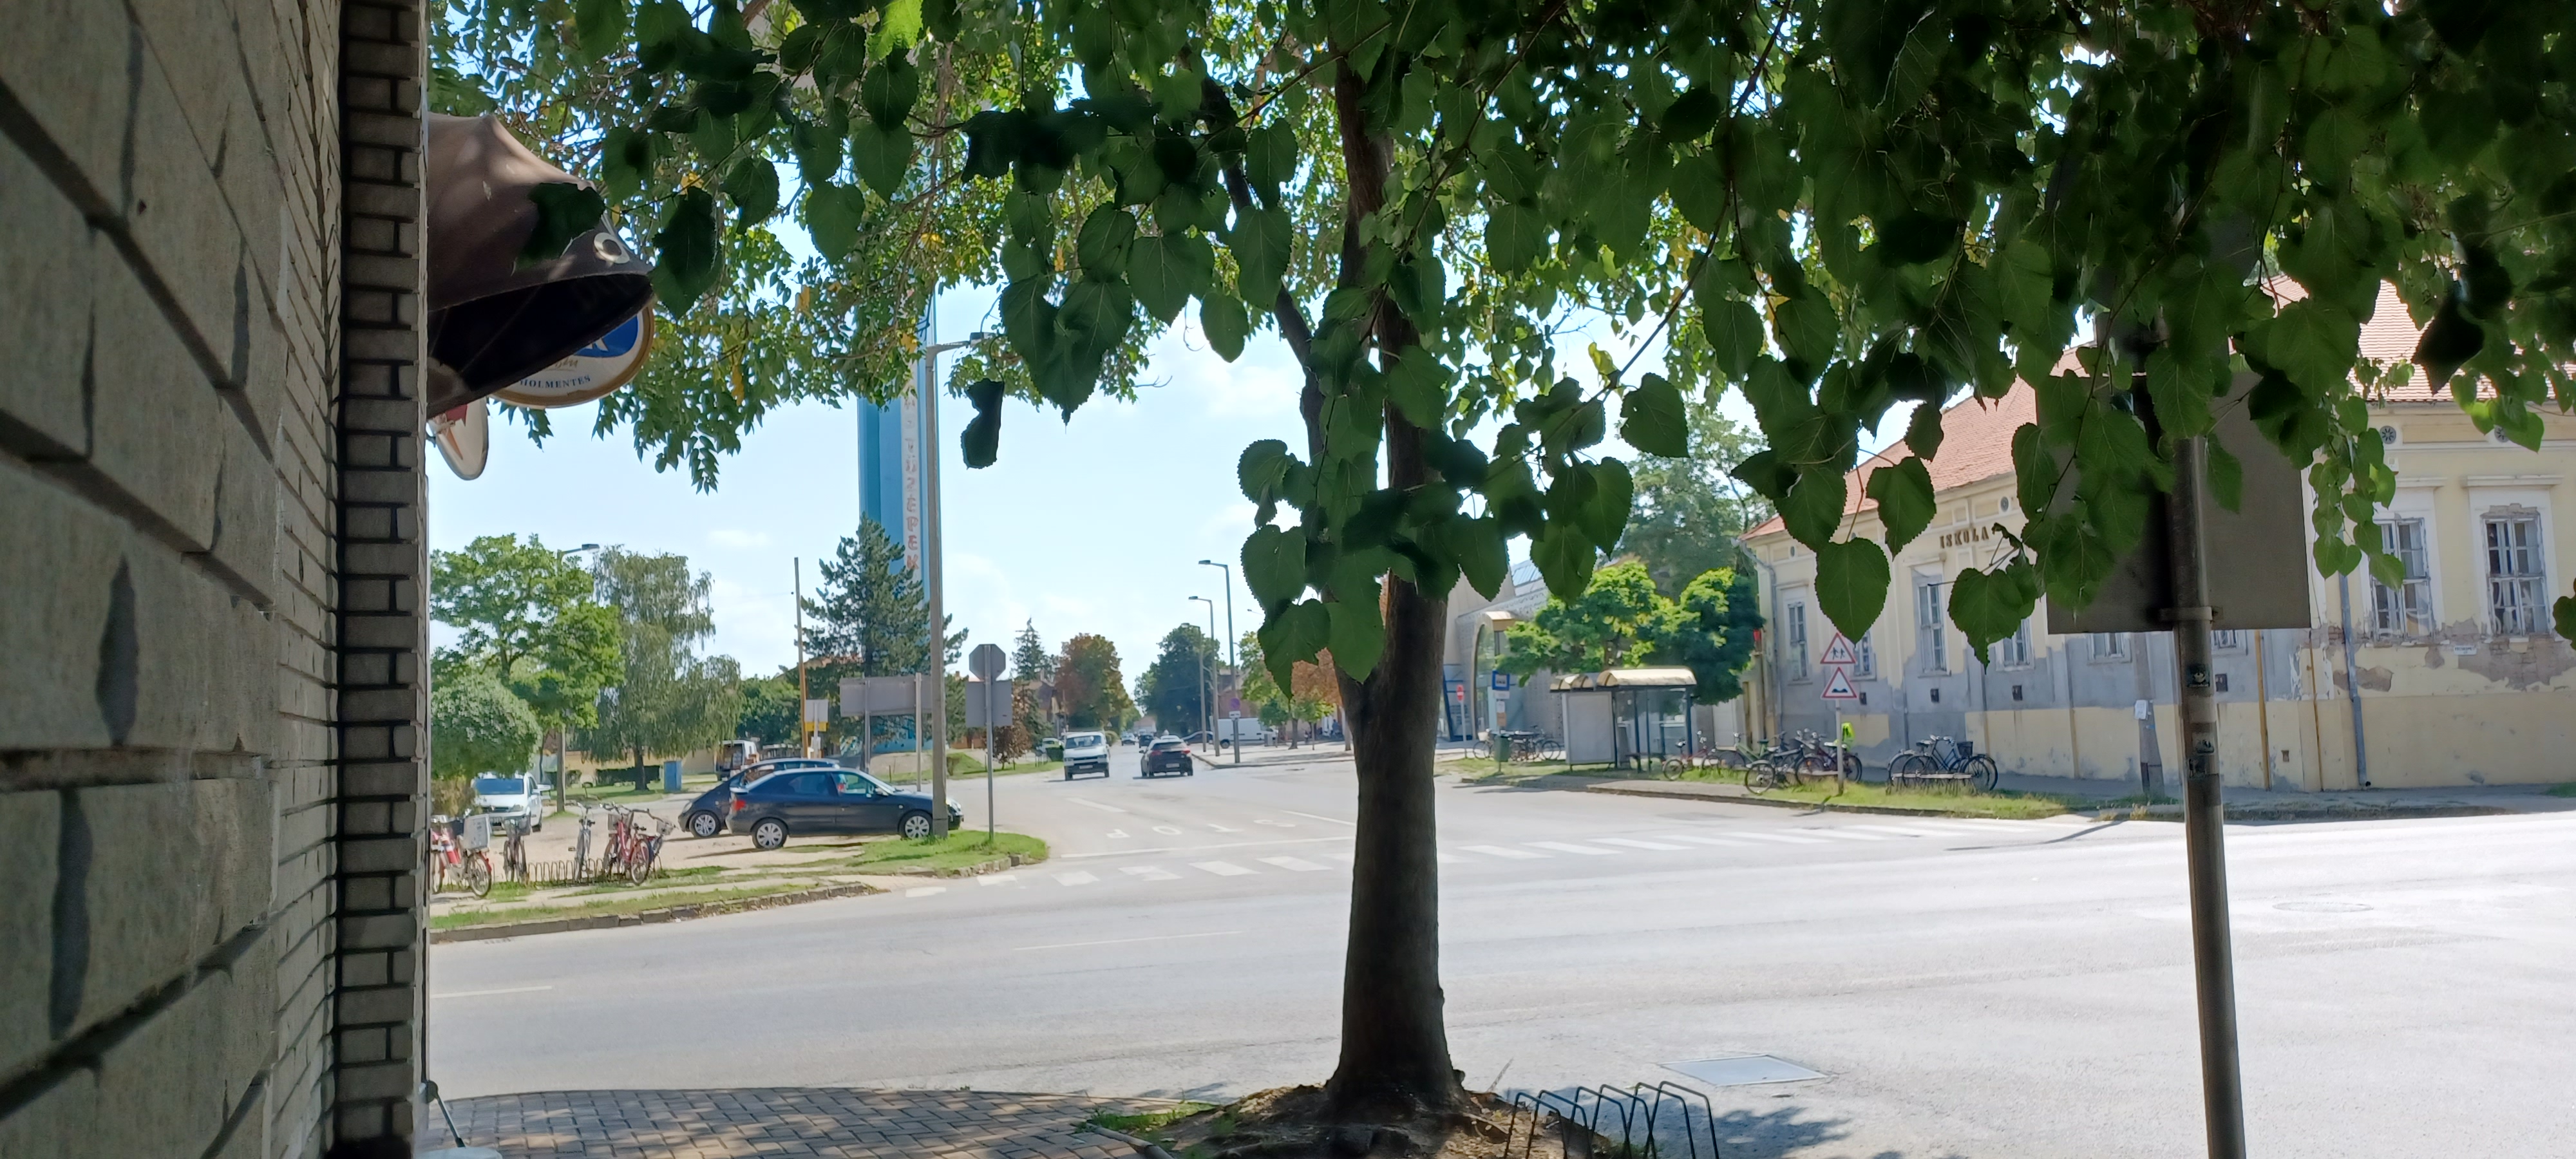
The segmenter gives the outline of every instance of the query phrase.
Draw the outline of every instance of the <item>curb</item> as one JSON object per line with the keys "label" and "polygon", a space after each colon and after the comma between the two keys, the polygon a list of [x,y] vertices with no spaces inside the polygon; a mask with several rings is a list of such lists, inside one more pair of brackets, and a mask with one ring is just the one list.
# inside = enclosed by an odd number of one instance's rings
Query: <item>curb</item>
{"label": "curb", "polygon": [[[1746,804],[1778,808],[1903,816],[1988,819],[1979,814],[1958,811],[1901,807],[1797,801],[1749,796],[1731,796],[1603,785],[1584,786],[1577,791],[1730,804]],[[2031,818],[2006,818],[2013,819],[2042,820],[2049,816],[2083,815],[2070,812]]]}
{"label": "curb", "polygon": [[[2467,804],[2337,808],[2288,808],[2262,804],[2226,805],[2222,813],[2226,821],[2334,821],[2517,815],[2517,810]],[[2181,805],[2154,805],[2109,809],[2081,814],[2097,821],[2181,821],[2185,813]]]}
{"label": "curb", "polygon": [[465,927],[430,931],[431,943],[489,940],[553,933],[652,924],[880,892],[877,888],[860,882],[768,896],[675,906],[623,915],[595,915]]}
{"label": "curb", "polygon": [[1001,858],[966,866],[935,869],[924,867],[906,867],[888,872],[887,876],[911,876],[949,878],[977,876],[1041,862],[1044,858],[1034,858],[1014,853]]}

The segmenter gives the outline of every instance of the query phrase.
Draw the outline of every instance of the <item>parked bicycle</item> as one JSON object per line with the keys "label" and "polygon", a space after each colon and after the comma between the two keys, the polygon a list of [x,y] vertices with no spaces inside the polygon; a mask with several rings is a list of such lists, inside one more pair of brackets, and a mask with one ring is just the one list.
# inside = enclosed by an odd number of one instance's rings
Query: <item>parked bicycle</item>
{"label": "parked bicycle", "polygon": [[573,875],[575,880],[586,880],[590,875],[590,854],[595,823],[591,813],[594,806],[592,802],[586,800],[579,802],[582,813],[573,854]]}
{"label": "parked bicycle", "polygon": [[1916,743],[1910,751],[1898,754],[1889,764],[1890,785],[1913,784],[1964,783],[1979,791],[1993,791],[1999,780],[1999,767],[1991,757],[1977,752],[1973,742],[1960,741],[1944,736],[1932,736]]}
{"label": "parked bicycle", "polygon": [[1545,733],[1536,731],[1506,732],[1498,734],[1506,741],[1506,759],[1513,762],[1535,762],[1557,760],[1565,756],[1562,741]]}
{"label": "parked bicycle", "polygon": [[504,846],[502,865],[504,876],[510,882],[524,884],[529,881],[529,868],[524,841],[529,827],[525,818],[515,818],[511,821],[507,839]]}
{"label": "parked bicycle", "polygon": [[485,850],[464,850],[457,831],[458,820],[446,818],[433,818],[431,853],[434,892],[447,889],[451,877],[476,898],[488,897],[492,881],[492,868]]}
{"label": "parked bicycle", "polygon": [[626,860],[626,875],[631,884],[641,886],[649,880],[655,869],[659,851],[668,835],[674,827],[673,823],[649,812],[640,812],[640,817],[651,819],[657,830],[649,834],[642,833],[639,824],[629,836]]}
{"label": "parked bicycle", "polygon": [[1863,767],[1859,756],[1847,749],[1839,750],[1812,731],[1802,730],[1778,741],[1769,749],[1744,765],[1744,783],[1748,792],[1758,795],[1776,789],[1830,778],[1837,782],[1836,791],[1840,791],[1842,781],[1860,779]]}

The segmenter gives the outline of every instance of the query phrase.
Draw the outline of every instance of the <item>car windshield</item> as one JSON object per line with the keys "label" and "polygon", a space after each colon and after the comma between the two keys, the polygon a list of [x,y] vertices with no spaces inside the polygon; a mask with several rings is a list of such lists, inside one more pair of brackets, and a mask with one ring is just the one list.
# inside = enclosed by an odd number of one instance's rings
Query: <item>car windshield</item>
{"label": "car windshield", "polygon": [[526,792],[525,777],[486,775],[474,778],[473,791],[480,795],[507,795],[522,794]]}
{"label": "car windshield", "polygon": [[1070,747],[1090,747],[1103,745],[1105,741],[1101,733],[1076,733],[1067,735],[1064,742]]}
{"label": "car windshield", "polygon": [[1153,743],[1153,750],[1158,751],[1173,751],[1184,747],[1183,742],[1176,740],[1160,740]]}

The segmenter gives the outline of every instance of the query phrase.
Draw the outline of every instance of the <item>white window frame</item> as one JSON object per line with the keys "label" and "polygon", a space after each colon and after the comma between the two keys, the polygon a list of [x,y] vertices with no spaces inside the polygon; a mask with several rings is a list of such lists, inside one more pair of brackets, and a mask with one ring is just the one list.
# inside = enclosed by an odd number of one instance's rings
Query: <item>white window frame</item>
{"label": "white window frame", "polygon": [[2127,633],[2114,633],[2097,632],[2088,634],[2089,655],[2092,660],[2102,662],[2125,661],[2129,654]]}
{"label": "white window frame", "polygon": [[1865,632],[1855,643],[1856,662],[1854,673],[1855,679],[1874,679],[1877,675],[1876,655],[1873,641],[1874,628]]}
{"label": "white window frame", "polygon": [[2550,597],[2547,521],[2545,513],[2527,505],[2509,504],[2490,507],[2480,512],[2478,544],[2489,629],[2492,634],[2512,637],[2537,636],[2549,629]]}
{"label": "white window frame", "polygon": [[2016,625],[2014,632],[1995,644],[1996,667],[2006,669],[2018,669],[2031,667],[2032,661],[2032,644],[2029,618],[2025,618]]}
{"label": "white window frame", "polygon": [[1937,573],[1918,573],[1914,576],[1918,641],[1918,657],[1923,672],[1930,674],[1949,672],[1946,625],[1942,597],[1948,582]]}
{"label": "white window frame", "polygon": [[1803,599],[1784,603],[1784,643],[1791,656],[1788,666],[1792,682],[1805,682],[1811,679],[1808,649],[1807,605]]}
{"label": "white window frame", "polygon": [[2242,629],[2213,629],[2212,634],[2212,651],[2238,651],[2246,647]]}
{"label": "white window frame", "polygon": [[[2394,589],[2370,576],[2369,628],[2373,634],[2385,636],[2418,636],[2432,633],[2439,622],[2434,611],[2432,571],[2434,553],[2433,522],[2425,512],[2394,510],[2378,522],[2382,545],[2409,567],[2403,585]],[[2412,554],[2399,549],[2404,528],[2413,527]]]}

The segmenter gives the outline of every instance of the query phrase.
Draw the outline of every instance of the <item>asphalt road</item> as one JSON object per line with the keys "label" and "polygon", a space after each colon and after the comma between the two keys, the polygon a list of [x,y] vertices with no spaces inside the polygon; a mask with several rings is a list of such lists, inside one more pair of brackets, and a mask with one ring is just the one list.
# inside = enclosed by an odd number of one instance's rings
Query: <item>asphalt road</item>
{"label": "asphalt road", "polygon": [[[1444,971],[1453,1055],[1473,1086],[1511,1089],[1683,1079],[1668,1063],[1767,1052],[1824,1074],[1811,1082],[1707,1088],[1729,1132],[1729,1156],[2183,1156],[2201,1153],[2198,1081],[2180,828],[2158,823],[1932,821],[1452,785],[1441,796]],[[1139,782],[1126,748],[1111,780],[1001,779],[1001,825],[1050,839],[1056,858],[1001,877],[679,924],[439,946],[431,953],[432,1074],[451,1095],[603,1087],[862,1085],[1220,1097],[1327,1076],[1334,1060],[1353,792],[1347,764],[1205,770],[1193,777]],[[2560,815],[2228,827],[2245,1076],[2253,1152],[2264,1156],[2547,1155],[2576,1137],[2576,1102],[2564,1094],[2576,1032],[2576,818]],[[969,780],[952,793],[980,827],[985,789]]]}

